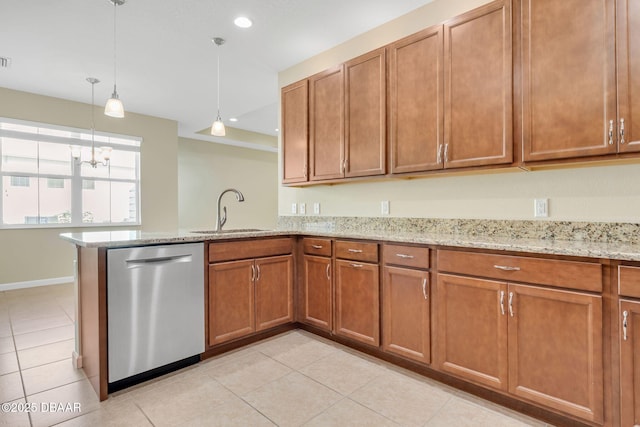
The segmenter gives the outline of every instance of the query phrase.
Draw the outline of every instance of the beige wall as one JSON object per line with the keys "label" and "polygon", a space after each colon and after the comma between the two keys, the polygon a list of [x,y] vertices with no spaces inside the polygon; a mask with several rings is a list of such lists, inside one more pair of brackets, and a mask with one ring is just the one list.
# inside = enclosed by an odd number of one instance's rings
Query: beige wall
{"label": "beige wall", "polygon": [[[617,221],[640,222],[640,187],[634,184],[640,181],[640,164],[528,172],[522,171],[460,176],[442,175],[410,180],[394,180],[366,183],[352,183],[330,186],[326,185],[303,188],[279,187],[279,214],[290,215],[292,203],[306,202],[308,214],[314,201],[321,203],[321,215],[342,216],[380,216],[380,201],[390,200],[391,216],[404,217],[519,219],[533,219],[533,198],[549,198],[549,220]],[[421,8],[279,73],[279,83],[281,87],[432,25],[436,24],[488,2],[485,0],[435,0]]]}
{"label": "beige wall", "polygon": [[[176,230],[178,226],[178,165],[177,122],[127,112],[125,119],[115,119],[102,115],[102,106],[97,106],[95,112],[96,130],[142,137],[141,156],[141,207],[142,229],[146,231]],[[72,276],[73,270],[74,249],[72,245],[63,241],[58,237],[60,233],[79,230],[57,228],[53,229],[22,229],[0,230],[0,285],[9,283],[48,279]],[[89,128],[89,108],[86,104],[0,88],[0,117],[4,117],[81,128]]]}
{"label": "beige wall", "polygon": [[242,192],[246,202],[238,203],[232,194],[225,194],[222,206],[227,206],[228,218],[225,228],[274,228],[277,221],[277,153],[240,148],[191,139],[179,138],[179,206],[180,228],[184,230],[210,230],[215,228],[216,203],[219,193],[228,188],[235,188]]}

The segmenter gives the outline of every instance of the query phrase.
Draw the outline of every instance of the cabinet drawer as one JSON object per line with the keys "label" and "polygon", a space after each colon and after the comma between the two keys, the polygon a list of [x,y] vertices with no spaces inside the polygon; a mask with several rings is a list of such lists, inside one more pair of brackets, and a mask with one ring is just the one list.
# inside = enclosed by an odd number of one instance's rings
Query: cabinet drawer
{"label": "cabinet drawer", "polygon": [[429,269],[429,248],[423,247],[408,246],[389,244],[383,244],[383,260],[384,264],[410,267],[422,269]]}
{"label": "cabinet drawer", "polygon": [[293,243],[293,238],[277,238],[271,239],[249,240],[209,243],[209,263],[271,256],[283,255],[292,253]]}
{"label": "cabinet drawer", "polygon": [[447,272],[500,279],[506,281],[515,281],[554,286],[596,292],[602,292],[602,268],[600,264],[594,263],[558,260],[501,255],[440,250],[437,257],[437,267],[439,272]]}
{"label": "cabinet drawer", "polygon": [[640,298],[640,267],[625,266],[621,265],[618,268],[618,275],[619,295],[624,296]]}
{"label": "cabinet drawer", "polygon": [[378,247],[377,243],[354,242],[350,241],[335,241],[336,253],[336,258],[378,263]]}
{"label": "cabinet drawer", "polygon": [[303,238],[303,249],[305,254],[317,255],[322,256],[326,256],[330,257],[331,255],[332,242],[330,239],[312,238]]}

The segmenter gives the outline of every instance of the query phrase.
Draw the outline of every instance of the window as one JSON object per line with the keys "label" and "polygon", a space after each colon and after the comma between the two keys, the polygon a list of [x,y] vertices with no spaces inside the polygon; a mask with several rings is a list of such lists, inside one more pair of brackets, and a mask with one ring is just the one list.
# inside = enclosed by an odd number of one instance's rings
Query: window
{"label": "window", "polygon": [[81,154],[80,159],[84,161],[91,158],[91,131],[0,118],[0,222],[0,228],[40,227],[65,225],[74,226],[140,224],[140,172],[139,163],[141,138],[95,133],[95,151],[100,152],[100,147],[111,147],[110,165],[93,168],[87,163],[78,163],[72,156],[72,149]]}

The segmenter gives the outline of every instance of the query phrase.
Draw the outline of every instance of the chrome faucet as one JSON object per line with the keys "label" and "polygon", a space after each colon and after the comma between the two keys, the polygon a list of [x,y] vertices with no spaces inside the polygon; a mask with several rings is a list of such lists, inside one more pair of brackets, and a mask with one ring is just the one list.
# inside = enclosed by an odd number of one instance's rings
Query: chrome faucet
{"label": "chrome faucet", "polygon": [[223,226],[227,220],[227,212],[226,207],[227,206],[223,207],[223,213],[221,217],[221,200],[224,194],[228,192],[234,192],[236,196],[238,202],[244,202],[244,197],[242,193],[236,189],[230,188],[222,191],[218,197],[217,202],[216,231],[221,231]]}

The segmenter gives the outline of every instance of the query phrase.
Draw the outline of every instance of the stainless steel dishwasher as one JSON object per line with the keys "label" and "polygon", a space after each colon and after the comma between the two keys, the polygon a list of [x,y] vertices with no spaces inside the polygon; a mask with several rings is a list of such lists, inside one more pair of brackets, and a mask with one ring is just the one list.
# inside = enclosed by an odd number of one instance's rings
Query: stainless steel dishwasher
{"label": "stainless steel dishwasher", "polygon": [[108,378],[110,392],[120,389],[187,364],[197,362],[204,349],[204,243],[167,245],[112,249],[107,250]]}

